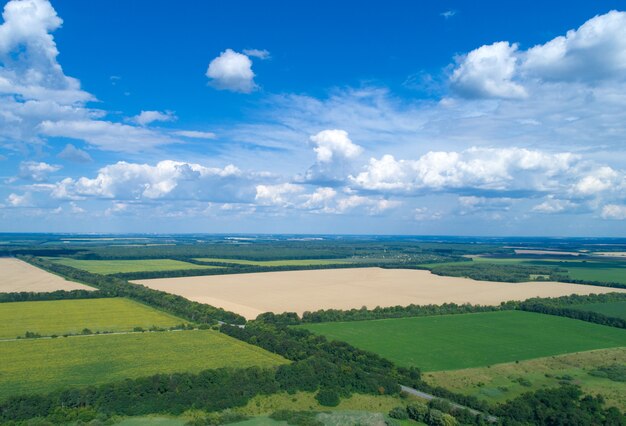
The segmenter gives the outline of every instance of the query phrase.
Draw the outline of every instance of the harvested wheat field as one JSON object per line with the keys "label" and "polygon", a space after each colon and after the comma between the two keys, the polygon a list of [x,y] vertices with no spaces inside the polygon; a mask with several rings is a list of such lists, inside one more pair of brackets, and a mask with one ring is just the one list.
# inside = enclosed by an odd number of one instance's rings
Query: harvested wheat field
{"label": "harvested wheat field", "polygon": [[264,312],[282,313],[287,311],[300,313],[332,308],[337,309],[368,308],[415,304],[470,303],[475,304],[496,305],[503,301],[527,299],[533,297],[552,297],[574,294],[606,293],[625,290],[593,286],[551,282],[512,283],[479,281],[464,278],[439,276],[423,270],[363,268],[315,270],[276,272],[138,280],[133,282],[155,289],[183,296],[189,299],[230,310],[251,319]]}
{"label": "harvested wheat field", "polygon": [[46,292],[58,290],[94,290],[93,288],[80,284],[66,280],[63,278],[45,271],[18,259],[12,258],[0,258],[0,293],[21,292]]}

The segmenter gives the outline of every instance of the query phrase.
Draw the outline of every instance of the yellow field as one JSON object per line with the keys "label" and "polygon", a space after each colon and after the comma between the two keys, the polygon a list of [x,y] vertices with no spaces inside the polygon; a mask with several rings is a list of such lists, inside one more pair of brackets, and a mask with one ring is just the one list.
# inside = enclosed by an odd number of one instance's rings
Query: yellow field
{"label": "yellow field", "polygon": [[58,290],[75,290],[79,289],[86,290],[94,290],[93,288],[67,280],[38,268],[18,259],[12,258],[0,258],[0,292],[4,293],[19,292],[48,292]]}
{"label": "yellow field", "polygon": [[606,293],[626,290],[593,286],[551,282],[510,283],[479,281],[464,278],[433,275],[429,271],[417,270],[368,268],[336,269],[277,272],[138,280],[134,282],[151,288],[183,296],[189,299],[230,310],[251,319],[264,312],[302,312],[333,308],[337,309],[368,308],[415,304],[467,303],[489,305],[497,305],[504,301],[523,300],[533,297],[553,297],[574,294]]}

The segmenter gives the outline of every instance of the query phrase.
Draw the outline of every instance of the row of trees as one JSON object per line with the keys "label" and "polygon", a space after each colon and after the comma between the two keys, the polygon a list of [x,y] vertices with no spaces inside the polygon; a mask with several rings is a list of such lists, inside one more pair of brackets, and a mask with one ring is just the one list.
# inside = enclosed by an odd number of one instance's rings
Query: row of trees
{"label": "row of trees", "polygon": [[14,302],[33,301],[61,300],[72,299],[90,299],[112,297],[111,295],[106,292],[98,290],[94,291],[84,290],[72,290],[70,291],[60,290],[49,292],[26,292],[4,293],[0,293],[0,303]]}
{"label": "row of trees", "polygon": [[626,293],[608,293],[606,294],[595,294],[582,296],[574,295],[555,298],[533,298],[522,302],[516,301],[503,302],[498,306],[485,306],[481,305],[445,303],[441,305],[416,305],[385,307],[377,307],[373,309],[363,308],[347,310],[332,309],[306,312],[300,318],[296,313],[290,312],[280,314],[268,313],[260,314],[256,320],[263,323],[281,325],[296,325],[306,323],[371,320],[378,319],[439,315],[458,314],[507,310],[523,310],[527,311],[567,317],[620,328],[626,328],[626,320],[582,309],[573,309],[572,305],[581,305],[589,303],[606,303],[620,301],[626,301]]}
{"label": "row of trees", "polygon": [[270,312],[261,314],[257,317],[257,321],[274,324],[291,325],[306,323],[334,322],[355,321],[394,318],[441,315],[496,311],[501,310],[502,306],[489,306],[466,304],[445,303],[441,305],[418,305],[412,304],[405,306],[379,307],[371,309],[364,307],[357,309],[344,310],[336,309],[324,309],[312,312],[307,311],[303,313],[301,318],[295,313],[289,313],[275,314]]}

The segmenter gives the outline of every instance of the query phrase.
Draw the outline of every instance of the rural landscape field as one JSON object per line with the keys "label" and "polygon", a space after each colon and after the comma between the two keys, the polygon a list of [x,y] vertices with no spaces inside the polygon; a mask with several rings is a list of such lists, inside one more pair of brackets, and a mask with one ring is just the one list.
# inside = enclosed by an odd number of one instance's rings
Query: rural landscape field
{"label": "rural landscape field", "polygon": [[0,426],[626,426],[626,3],[622,0],[531,0],[524,2],[440,0],[193,1],[143,0],[0,0]]}
{"label": "rural landscape field", "polygon": [[[27,423],[36,417],[54,423],[101,419],[108,424],[436,424],[434,418],[463,424],[506,423],[512,408],[531,403],[534,394],[563,403],[592,395],[602,407],[604,417],[617,419],[626,408],[626,309],[626,285],[594,265],[607,262],[607,254],[598,255],[589,250],[597,241],[529,239],[511,249],[508,241],[470,243],[458,239],[382,238],[291,240],[279,236],[253,237],[237,242],[215,235],[207,243],[189,242],[197,237],[178,236],[115,240],[107,236],[81,241],[61,235],[4,235],[1,248],[7,265],[0,280],[0,345],[3,361],[0,371],[0,406],[5,420]],[[573,255],[562,253],[564,245],[577,254],[575,259],[594,271],[593,279],[585,280],[564,267]],[[22,282],[23,292],[9,286],[25,270],[37,280]],[[625,258],[609,257],[613,270],[626,265]],[[601,240],[622,251],[626,242]],[[22,402],[36,397],[38,402],[26,410]],[[57,403],[68,408],[49,411]]]}

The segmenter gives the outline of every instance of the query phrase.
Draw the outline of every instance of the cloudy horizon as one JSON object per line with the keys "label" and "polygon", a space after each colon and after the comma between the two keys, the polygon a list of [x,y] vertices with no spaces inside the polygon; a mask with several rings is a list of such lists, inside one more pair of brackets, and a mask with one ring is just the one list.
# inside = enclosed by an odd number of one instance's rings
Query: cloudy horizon
{"label": "cloudy horizon", "polygon": [[[579,11],[550,20],[553,11],[533,27],[532,11],[519,15],[519,26],[528,26],[528,37],[513,25],[487,30],[473,26],[479,5],[444,8],[436,1],[412,11],[425,23],[419,41],[411,22],[400,20],[398,28],[382,23],[374,35],[355,18],[317,38],[288,19],[298,15],[296,8],[283,10],[269,34],[264,21],[245,19],[245,31],[227,32],[228,22],[202,25],[199,17],[230,16],[225,6],[185,3],[168,17],[154,17],[167,3],[157,2],[154,12],[138,6],[105,14],[103,2],[93,2],[94,12],[68,1],[12,0],[4,3],[0,38],[0,232],[192,232],[567,236],[626,236],[626,12],[603,5],[579,5]],[[108,51],[98,51],[114,13],[122,13]],[[396,18],[403,11],[394,1],[387,12]],[[371,38],[370,52],[361,44]],[[508,11],[495,10],[492,20]],[[170,18],[169,28],[158,24]],[[320,14],[331,4],[322,2]],[[336,11],[351,17],[352,10]]]}

